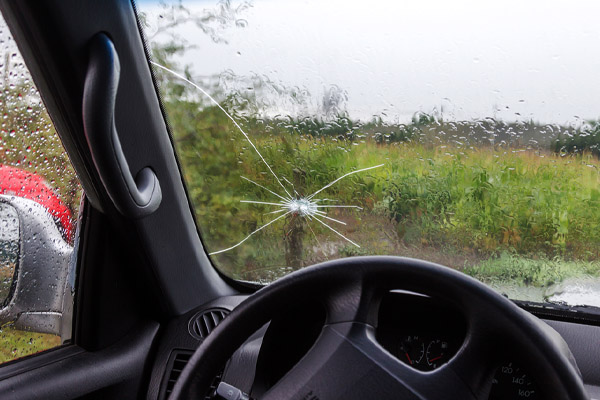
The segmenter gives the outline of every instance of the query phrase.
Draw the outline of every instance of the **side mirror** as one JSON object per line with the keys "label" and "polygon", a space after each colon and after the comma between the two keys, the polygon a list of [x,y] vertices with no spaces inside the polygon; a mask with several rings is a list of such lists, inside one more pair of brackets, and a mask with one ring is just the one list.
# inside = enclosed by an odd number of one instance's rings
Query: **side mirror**
{"label": "side mirror", "polygon": [[0,326],[10,323],[17,329],[62,335],[62,326],[71,326],[63,322],[63,314],[70,314],[74,289],[74,271],[73,248],[63,238],[52,217],[44,207],[34,201],[19,197],[0,195]]}

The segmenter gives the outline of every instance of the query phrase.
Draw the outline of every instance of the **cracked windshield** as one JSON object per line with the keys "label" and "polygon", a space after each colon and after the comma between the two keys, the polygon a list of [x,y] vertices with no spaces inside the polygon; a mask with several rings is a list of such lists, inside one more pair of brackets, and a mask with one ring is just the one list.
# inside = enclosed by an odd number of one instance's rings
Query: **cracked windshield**
{"label": "cracked windshield", "polygon": [[398,255],[433,261],[465,272],[515,299],[600,307],[600,147],[600,81],[599,26],[600,4],[593,2],[515,1],[490,3],[467,1],[372,2],[259,0],[255,1],[136,2],[154,72],[203,243],[214,265],[225,274],[239,280],[265,283],[313,263],[356,255]]}

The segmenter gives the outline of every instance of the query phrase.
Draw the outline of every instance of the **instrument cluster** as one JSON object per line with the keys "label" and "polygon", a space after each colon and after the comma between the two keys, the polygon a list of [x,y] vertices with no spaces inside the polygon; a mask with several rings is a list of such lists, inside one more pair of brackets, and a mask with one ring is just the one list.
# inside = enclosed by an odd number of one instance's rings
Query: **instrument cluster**
{"label": "instrument cluster", "polygon": [[[382,301],[379,314],[379,323],[376,332],[377,339],[382,346],[402,362],[420,371],[432,371],[450,362],[459,350],[465,339],[467,331],[467,323],[461,313],[449,305],[443,305],[429,297],[405,292],[390,292]],[[537,386],[526,371],[513,361],[509,360],[499,366],[492,380],[489,400],[536,399],[541,398]]]}

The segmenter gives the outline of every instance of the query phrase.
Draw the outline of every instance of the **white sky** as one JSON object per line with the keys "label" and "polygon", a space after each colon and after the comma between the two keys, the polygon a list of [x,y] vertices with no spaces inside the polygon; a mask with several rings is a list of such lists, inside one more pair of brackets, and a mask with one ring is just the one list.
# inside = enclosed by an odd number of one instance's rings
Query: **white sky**
{"label": "white sky", "polygon": [[[494,117],[506,120],[533,120],[544,123],[577,123],[582,119],[600,118],[600,1],[505,0],[499,1],[469,0],[367,1],[257,0],[240,16],[249,22],[246,28],[230,28],[224,32],[229,44],[216,44],[191,24],[177,29],[199,47],[187,52],[182,62],[193,65],[192,72],[197,76],[215,75],[229,69],[236,75],[263,74],[288,86],[307,88],[319,103],[325,87],[335,84],[348,92],[347,109],[352,117],[366,118],[384,111],[390,120],[405,120],[416,111],[429,112],[443,108],[445,118],[458,120]],[[213,2],[197,1],[186,6],[198,11],[213,6]],[[151,10],[150,5],[143,0],[139,5],[143,11]]]}

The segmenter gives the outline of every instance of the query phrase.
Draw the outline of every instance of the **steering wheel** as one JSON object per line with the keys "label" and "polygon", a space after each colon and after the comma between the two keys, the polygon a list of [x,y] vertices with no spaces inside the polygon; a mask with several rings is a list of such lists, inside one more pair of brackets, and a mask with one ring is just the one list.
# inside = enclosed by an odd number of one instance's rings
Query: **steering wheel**
{"label": "steering wheel", "polygon": [[[197,349],[182,372],[172,392],[171,399],[201,399],[206,395],[213,378],[240,345],[258,329],[277,315],[307,299],[319,301],[326,309],[326,322],[319,337],[304,357],[278,382],[268,390],[260,400],[404,399],[445,400],[488,399],[493,375],[497,367],[508,358],[517,359],[539,386],[541,399],[581,400],[589,399],[573,357],[562,337],[547,325],[478,281],[455,270],[428,262],[406,258],[377,256],[349,258],[323,263],[294,272],[257,291],[231,312]],[[395,288],[424,294],[452,304],[463,313],[467,322],[466,338],[458,351],[447,363],[432,371],[419,371],[400,361],[381,346],[375,339],[379,303],[385,293]]]}

